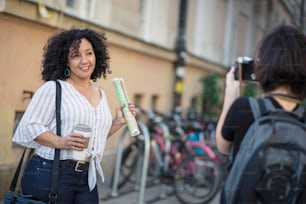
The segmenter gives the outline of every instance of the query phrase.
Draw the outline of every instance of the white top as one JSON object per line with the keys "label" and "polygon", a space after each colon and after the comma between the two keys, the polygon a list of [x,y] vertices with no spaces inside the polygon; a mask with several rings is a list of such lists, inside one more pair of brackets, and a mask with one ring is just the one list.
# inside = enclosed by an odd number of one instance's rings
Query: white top
{"label": "white top", "polygon": [[[111,127],[112,121],[112,116],[108,105],[106,96],[104,91],[100,88],[101,95],[101,99],[97,107],[93,107],[85,97],[79,92],[68,82],[59,80],[62,88],[61,115],[61,135],[65,136],[73,132],[73,128],[78,124],[85,124],[90,126],[92,131],[92,138],[90,141],[88,148],[90,151],[91,160],[90,161],[88,181],[90,189],[93,189],[96,183],[96,170],[98,171],[103,181],[105,180],[100,162],[102,158],[106,142],[107,136]],[[48,81],[41,86],[35,93],[20,122],[13,137],[13,142],[31,148],[35,148],[35,153],[46,159],[53,160],[54,158],[54,148],[48,147],[40,144],[34,141],[36,137],[47,131],[51,131],[56,134],[55,98],[56,86],[54,81]],[[61,150],[60,157],[61,160],[72,159],[72,150]]]}

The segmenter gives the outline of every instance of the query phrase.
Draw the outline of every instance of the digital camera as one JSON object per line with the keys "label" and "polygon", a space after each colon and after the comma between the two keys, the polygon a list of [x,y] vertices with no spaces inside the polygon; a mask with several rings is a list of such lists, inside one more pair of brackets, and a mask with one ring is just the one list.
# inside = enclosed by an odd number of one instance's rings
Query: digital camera
{"label": "digital camera", "polygon": [[252,82],[256,81],[256,77],[254,71],[254,59],[250,57],[244,56],[242,57],[238,57],[235,63],[234,62],[235,70],[235,74],[234,72],[235,80],[245,81],[248,82]]}

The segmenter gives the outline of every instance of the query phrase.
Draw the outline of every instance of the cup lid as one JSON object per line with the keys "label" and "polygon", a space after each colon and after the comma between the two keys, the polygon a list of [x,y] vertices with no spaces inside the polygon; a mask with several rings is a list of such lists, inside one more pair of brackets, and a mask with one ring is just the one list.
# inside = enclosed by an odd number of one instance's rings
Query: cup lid
{"label": "cup lid", "polygon": [[85,124],[77,124],[74,129],[77,130],[81,131],[90,132],[91,130],[90,126]]}

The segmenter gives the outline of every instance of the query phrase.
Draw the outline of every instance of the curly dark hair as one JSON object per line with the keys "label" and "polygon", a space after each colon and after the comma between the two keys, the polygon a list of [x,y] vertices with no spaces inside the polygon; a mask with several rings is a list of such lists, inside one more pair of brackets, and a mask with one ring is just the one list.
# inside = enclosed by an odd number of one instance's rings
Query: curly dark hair
{"label": "curly dark hair", "polygon": [[306,97],[306,37],[302,31],[294,27],[286,25],[280,25],[272,30],[263,40],[257,54],[258,60],[255,64],[255,73],[261,87],[264,92],[269,92],[274,90],[279,87],[287,87],[293,95],[302,100]]}
{"label": "curly dark hair", "polygon": [[50,37],[43,49],[42,70],[41,69],[42,79],[45,81],[55,80],[59,79],[62,80],[66,80],[68,77],[64,75],[64,71],[67,67],[68,56],[70,48],[74,50],[78,50],[80,43],[82,38],[86,38],[92,45],[96,58],[96,65],[91,77],[92,80],[95,81],[102,76],[105,80],[107,74],[111,74],[111,71],[109,67],[109,59],[110,59],[106,43],[106,38],[104,33],[99,33],[93,30],[89,29],[70,29],[72,30],[63,31],[56,34]]}

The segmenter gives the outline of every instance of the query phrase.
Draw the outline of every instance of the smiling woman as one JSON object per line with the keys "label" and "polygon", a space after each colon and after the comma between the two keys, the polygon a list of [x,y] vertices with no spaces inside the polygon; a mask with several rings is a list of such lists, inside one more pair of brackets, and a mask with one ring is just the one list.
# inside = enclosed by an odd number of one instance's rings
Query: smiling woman
{"label": "smiling woman", "polygon": [[[86,49],[91,49],[91,53],[94,55],[95,63],[94,69],[90,77],[94,81],[101,77],[106,78],[107,74],[111,74],[111,71],[108,64],[109,58],[105,35],[92,30],[86,29],[82,30],[78,29],[72,29],[58,34],[50,38],[45,47],[44,48],[44,53],[42,73],[42,77],[44,81],[54,80],[58,79],[65,80],[70,77],[69,70],[67,71],[69,61],[82,57],[80,51],[86,51],[84,50],[79,50],[80,46],[84,46],[83,49],[88,46]],[[84,45],[82,41],[87,41]]]}
{"label": "smiling woman", "polygon": [[69,70],[70,67],[70,71],[67,72],[70,73],[70,81],[72,77],[75,80],[80,80],[84,79],[85,80],[90,77],[96,65],[96,59],[95,54],[92,47],[90,43],[86,38],[82,38],[80,43],[79,45],[79,49],[72,47],[71,48],[69,52],[68,58],[68,62],[66,70]]}
{"label": "smiling woman", "polygon": [[[91,86],[90,78],[95,68],[96,63],[96,59],[93,48],[90,42],[86,38],[82,38],[79,43],[79,47],[71,47],[69,51],[67,67],[65,71],[69,77],[66,81],[70,83],[77,90],[89,101],[92,106],[96,107],[99,103],[101,95],[99,91],[96,87]],[[80,85],[83,84],[84,86]]]}
{"label": "smiling woman", "polygon": [[[61,149],[58,186],[57,203],[99,203],[97,185],[98,177],[104,179],[101,162],[107,138],[127,123],[122,112],[123,105],[118,106],[113,120],[104,90],[98,87],[93,83],[100,77],[106,78],[107,74],[111,73],[108,63],[109,57],[104,34],[88,29],[73,29],[58,33],[51,37],[44,48],[44,53],[42,63],[42,78],[45,82],[35,93],[16,130],[13,141],[21,145],[35,149],[35,153],[26,166],[21,182],[22,194],[31,195],[40,201],[48,202],[51,185],[51,174],[55,148]],[[61,131],[62,137],[56,135],[55,102],[55,80],[59,81],[62,88],[61,115]],[[74,131],[77,126],[88,127],[90,137],[89,141],[79,132]],[[75,151],[85,151],[85,159],[76,161],[73,156]],[[128,109],[135,115],[135,106],[131,103]]]}
{"label": "smiling woman", "polygon": [[76,47],[71,47],[70,52],[69,50],[68,62],[67,66],[71,69],[71,74],[70,79],[73,78],[83,79],[90,78],[91,75],[95,67],[96,61],[95,55],[91,44],[86,38],[81,38],[78,50]]}

